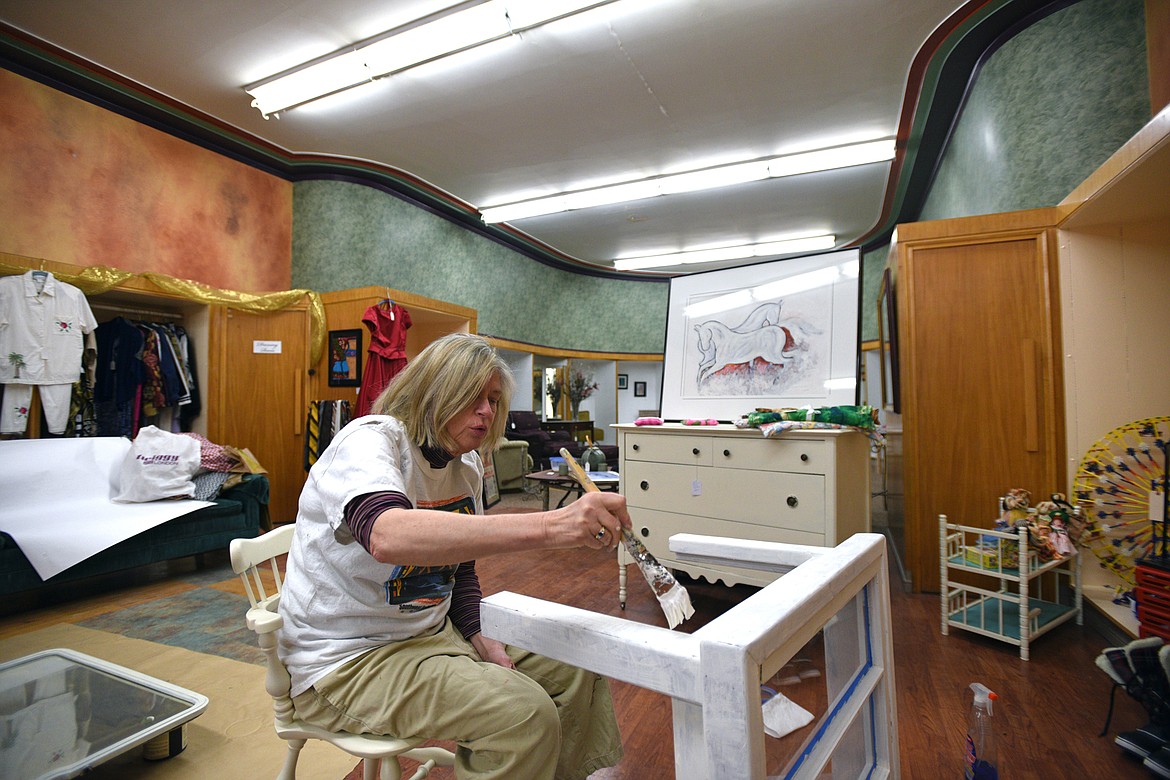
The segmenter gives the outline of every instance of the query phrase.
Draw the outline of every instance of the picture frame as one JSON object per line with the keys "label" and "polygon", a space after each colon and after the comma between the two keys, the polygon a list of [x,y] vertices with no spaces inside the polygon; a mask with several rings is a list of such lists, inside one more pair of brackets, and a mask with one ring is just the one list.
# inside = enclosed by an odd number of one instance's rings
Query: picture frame
{"label": "picture frame", "polygon": [[617,376],[617,390],[624,390],[628,389],[628,374],[623,374],[619,373]]}
{"label": "picture frame", "polygon": [[634,397],[645,397],[647,394],[647,383],[644,381],[636,381],[634,384]]}
{"label": "picture frame", "polygon": [[362,371],[362,331],[358,329],[328,331],[327,350],[328,387],[360,387]]}
{"label": "picture frame", "polygon": [[489,453],[484,460],[483,495],[483,505],[485,510],[492,507],[500,502],[501,498],[498,476],[494,466],[494,454]]}
{"label": "picture frame", "polygon": [[710,418],[730,423],[755,409],[854,404],[858,402],[860,273],[860,250],[850,249],[673,277],[670,282],[660,415],[665,419]]}

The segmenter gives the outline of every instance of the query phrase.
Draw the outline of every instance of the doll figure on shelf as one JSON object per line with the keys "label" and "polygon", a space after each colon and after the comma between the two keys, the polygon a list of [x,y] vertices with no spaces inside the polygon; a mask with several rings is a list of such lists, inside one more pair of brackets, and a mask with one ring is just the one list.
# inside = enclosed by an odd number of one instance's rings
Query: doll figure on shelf
{"label": "doll figure on shelf", "polygon": [[1009,490],[1001,500],[1001,514],[996,523],[997,530],[1014,531],[1027,525],[1029,520],[1029,513],[1030,493],[1024,489],[1017,488]]}

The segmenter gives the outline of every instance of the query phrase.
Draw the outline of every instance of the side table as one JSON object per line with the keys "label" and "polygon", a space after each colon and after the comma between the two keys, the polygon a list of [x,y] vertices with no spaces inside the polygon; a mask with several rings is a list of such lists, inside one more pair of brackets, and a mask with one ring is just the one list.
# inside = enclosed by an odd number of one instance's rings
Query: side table
{"label": "side table", "polygon": [[[548,511],[550,507],[550,488],[554,486],[567,491],[558,503],[556,508],[562,507],[568,496],[574,494],[578,497],[582,496],[583,490],[579,483],[569,474],[563,474],[555,470],[545,470],[527,474],[525,478],[540,484],[543,510]],[[618,490],[620,481],[619,474],[613,471],[602,472],[592,471],[587,474],[601,490],[613,492]]]}

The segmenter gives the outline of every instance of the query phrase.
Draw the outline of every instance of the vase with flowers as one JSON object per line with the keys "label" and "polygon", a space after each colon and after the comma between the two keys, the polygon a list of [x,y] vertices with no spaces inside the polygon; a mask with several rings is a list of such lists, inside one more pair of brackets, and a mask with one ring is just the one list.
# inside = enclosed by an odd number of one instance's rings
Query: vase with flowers
{"label": "vase with flowers", "polygon": [[587,374],[579,370],[575,370],[569,374],[567,392],[569,397],[572,419],[578,419],[580,403],[593,394],[599,387],[593,378],[592,374]]}
{"label": "vase with flowers", "polygon": [[549,378],[546,383],[545,389],[550,400],[553,416],[557,415],[560,402],[563,391],[562,383],[557,378]]}

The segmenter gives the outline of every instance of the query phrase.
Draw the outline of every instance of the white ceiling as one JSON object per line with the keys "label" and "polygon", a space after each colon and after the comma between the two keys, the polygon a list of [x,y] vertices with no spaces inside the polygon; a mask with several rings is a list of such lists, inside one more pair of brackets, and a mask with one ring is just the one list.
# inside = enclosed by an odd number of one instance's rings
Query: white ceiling
{"label": "white ceiling", "polygon": [[[733,157],[762,157],[899,134],[904,101],[919,99],[907,90],[911,66],[932,33],[964,4],[954,0],[626,0],[476,51],[426,65],[265,121],[241,87],[452,4],[454,0],[333,0],[328,3],[286,0],[3,0],[2,21],[289,152],[357,158],[402,170],[473,208],[583,186],[633,171],[649,176]],[[852,244],[877,229],[894,182],[888,162],[516,221],[510,227],[579,262],[609,269],[615,257],[730,243],[757,242],[815,229],[834,233],[839,247]],[[709,270],[722,264],[659,269],[656,274]]]}

